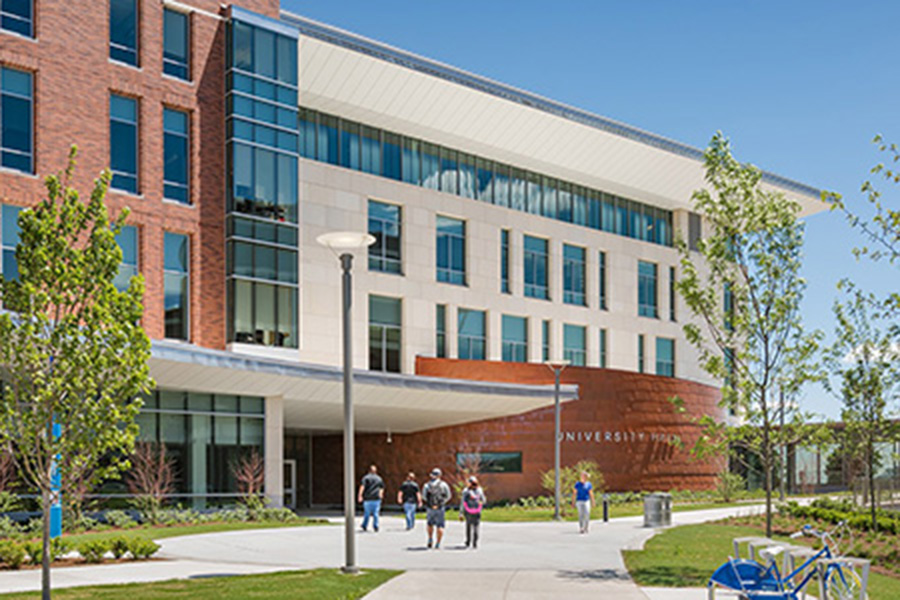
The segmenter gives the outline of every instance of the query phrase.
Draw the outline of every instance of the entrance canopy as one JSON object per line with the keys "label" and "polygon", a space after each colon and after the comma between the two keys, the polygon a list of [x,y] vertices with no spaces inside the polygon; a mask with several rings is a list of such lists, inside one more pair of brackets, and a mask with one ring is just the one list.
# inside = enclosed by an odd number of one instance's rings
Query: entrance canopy
{"label": "entrance canopy", "polygon": [[[153,340],[150,363],[151,373],[159,387],[177,390],[283,398],[285,429],[338,430],[342,428],[343,387],[342,372],[339,368],[209,349],[183,343]],[[404,433],[517,414],[554,404],[554,389],[552,385],[533,385],[485,382],[354,370],[354,402],[357,430],[364,432],[390,432]],[[574,385],[561,385],[560,392],[562,402],[578,398],[578,388]]]}

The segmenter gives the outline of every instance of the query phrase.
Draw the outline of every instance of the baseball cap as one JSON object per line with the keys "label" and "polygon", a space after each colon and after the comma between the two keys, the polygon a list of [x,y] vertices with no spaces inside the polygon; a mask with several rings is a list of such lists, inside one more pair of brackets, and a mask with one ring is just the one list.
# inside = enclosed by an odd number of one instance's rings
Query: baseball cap
{"label": "baseball cap", "polygon": [[437,468],[432,469],[431,474],[433,476],[440,476],[442,473],[441,469],[436,467]]}

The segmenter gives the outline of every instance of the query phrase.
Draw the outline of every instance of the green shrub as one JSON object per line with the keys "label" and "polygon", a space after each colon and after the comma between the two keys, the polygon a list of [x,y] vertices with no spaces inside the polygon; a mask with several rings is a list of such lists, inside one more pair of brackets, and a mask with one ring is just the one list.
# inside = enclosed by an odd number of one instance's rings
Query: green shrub
{"label": "green shrub", "polygon": [[5,539],[18,537],[22,532],[22,527],[7,517],[0,517],[0,539]]}
{"label": "green shrub", "polygon": [[69,515],[64,519],[63,526],[65,531],[71,533],[80,533],[100,529],[100,523],[96,520],[84,515],[73,516]]}
{"label": "green shrub", "polygon": [[160,549],[160,545],[149,539],[139,537],[135,537],[128,540],[128,550],[134,560],[145,560],[151,557]]}
{"label": "green shrub", "polygon": [[124,557],[129,552],[130,546],[130,539],[125,536],[118,536],[110,540],[110,550],[114,558],[118,560]]}
{"label": "green shrub", "polygon": [[21,504],[17,495],[7,491],[0,491],[0,514],[5,513],[14,512],[21,509]]}
{"label": "green shrub", "polygon": [[[71,544],[65,539],[60,537],[51,539],[50,552],[50,559],[51,563],[56,561],[63,557],[71,551]],[[42,540],[31,540],[23,542],[23,547],[28,555],[30,564],[39,565],[42,563],[42,558],[43,544]]]}
{"label": "green shrub", "polygon": [[726,470],[721,472],[717,478],[716,491],[722,502],[729,503],[735,500],[743,493],[746,488],[746,483],[743,477],[739,474],[730,472]]}
{"label": "green shrub", "polygon": [[127,513],[121,510],[110,510],[105,513],[106,522],[113,527],[121,529],[128,529],[136,526],[137,524],[135,520]]}
{"label": "green shrub", "polygon": [[10,540],[4,540],[0,542],[0,561],[12,569],[19,569],[24,561],[27,553],[20,543]]}
{"label": "green shrub", "polygon": [[[586,460],[581,460],[575,464],[560,469],[560,490],[563,507],[569,507],[569,500],[573,494],[575,483],[580,480],[580,474],[586,471],[596,494],[602,493],[605,488],[605,480],[597,462]],[[551,469],[542,473],[541,480],[542,487],[552,495],[555,491],[555,471]]]}
{"label": "green shrub", "polygon": [[261,509],[256,516],[258,521],[269,522],[276,522],[285,523],[299,520],[299,518],[292,510],[285,508],[278,508],[272,507]]}
{"label": "green shrub", "polygon": [[83,541],[78,548],[78,552],[87,563],[97,563],[102,562],[106,554],[110,549],[110,542],[106,539],[94,539]]}
{"label": "green shrub", "polygon": [[28,557],[28,562],[33,565],[40,565],[42,561],[42,553],[43,543],[39,540],[30,540],[22,542],[22,546]]}

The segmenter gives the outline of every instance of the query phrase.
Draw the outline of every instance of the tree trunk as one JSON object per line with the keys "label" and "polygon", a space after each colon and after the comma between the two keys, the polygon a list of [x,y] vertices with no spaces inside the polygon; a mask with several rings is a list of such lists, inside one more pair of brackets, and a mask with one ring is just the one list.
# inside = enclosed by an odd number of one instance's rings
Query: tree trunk
{"label": "tree trunk", "polygon": [[42,537],[43,546],[42,549],[42,573],[41,578],[42,600],[51,600],[50,553],[50,491],[46,488],[42,493],[43,528]]}
{"label": "tree trunk", "polygon": [[771,450],[767,447],[764,451],[767,456],[764,460],[765,478],[766,506],[766,537],[772,537],[772,493],[773,489],[772,464],[770,457]]}
{"label": "tree trunk", "polygon": [[870,511],[872,522],[872,531],[877,532],[878,525],[877,520],[875,481],[874,466],[875,458],[874,451],[874,443],[870,435],[869,445],[868,468],[868,478],[870,502]]}

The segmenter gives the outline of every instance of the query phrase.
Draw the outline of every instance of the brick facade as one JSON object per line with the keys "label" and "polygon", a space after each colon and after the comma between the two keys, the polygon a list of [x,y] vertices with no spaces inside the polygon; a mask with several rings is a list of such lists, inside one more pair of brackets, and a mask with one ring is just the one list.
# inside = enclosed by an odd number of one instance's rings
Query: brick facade
{"label": "brick facade", "polygon": [[[26,206],[35,204],[44,195],[43,175],[63,169],[70,144],[80,148],[75,185],[83,195],[89,194],[94,177],[109,164],[109,94],[114,92],[139,98],[139,195],[110,191],[107,202],[114,215],[126,206],[132,210],[129,223],[140,228],[140,269],[146,280],[144,324],[151,339],[164,338],[163,231],[189,234],[191,242],[190,341],[204,347],[225,348],[225,245],[224,222],[225,189],[224,106],[225,29],[220,2],[213,0],[183,0],[181,4],[200,9],[191,14],[191,82],[162,75],[162,1],[146,0],[139,1],[139,68],[128,66],[109,60],[109,3],[92,0],[43,0],[35,3],[35,39],[29,40],[0,31],[0,63],[34,72],[34,176],[0,169],[0,202]],[[191,112],[191,207],[163,200],[162,114],[164,105]],[[277,19],[279,11],[279,0],[245,0],[239,5]]]}
{"label": "brick facade", "polygon": [[[571,367],[562,372],[561,382],[579,385],[579,399],[562,404],[561,425],[564,436],[561,446],[561,462],[565,466],[586,458],[598,462],[610,491],[688,489],[712,488],[716,475],[724,466],[723,460],[701,462],[691,459],[687,451],[669,444],[670,436],[678,436],[688,445],[697,438],[698,428],[676,413],[668,399],[678,394],[684,401],[690,416],[711,414],[722,418],[718,389],[685,380],[608,369]],[[377,464],[387,484],[387,500],[394,503],[397,488],[407,470],[413,469],[423,482],[429,469],[438,465],[454,480],[456,452],[522,451],[522,473],[487,474],[481,477],[491,499],[511,499],[542,494],[539,474],[553,468],[553,406],[518,415],[403,435],[393,434],[390,445],[384,433],[358,435],[356,441],[356,469],[360,477],[370,463]],[[553,374],[544,364],[454,360],[418,357],[417,374],[463,379],[534,384],[553,384]],[[313,437],[313,503],[340,503],[342,438],[334,435]]]}

